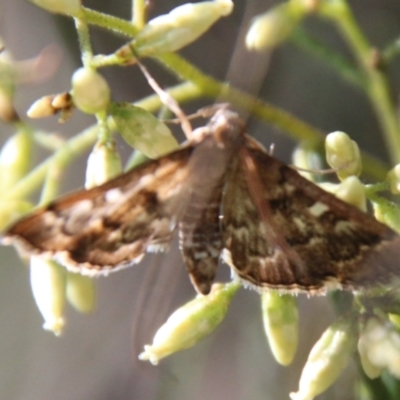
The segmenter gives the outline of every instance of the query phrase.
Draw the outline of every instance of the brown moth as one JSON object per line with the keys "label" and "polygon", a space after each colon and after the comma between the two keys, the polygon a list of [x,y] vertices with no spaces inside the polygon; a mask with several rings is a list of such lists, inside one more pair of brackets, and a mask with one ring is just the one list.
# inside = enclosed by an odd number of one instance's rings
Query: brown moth
{"label": "brown moth", "polygon": [[98,187],[73,193],[19,221],[6,232],[5,243],[12,243],[25,252],[53,258],[70,270],[90,275],[104,274],[137,263],[146,252],[167,250],[175,230],[179,232],[180,248],[191,279],[197,291],[204,294],[209,292],[221,257],[243,281],[257,288],[270,288],[293,292],[304,291],[311,294],[324,293],[329,287],[358,290],[378,284],[389,283],[400,274],[400,238],[396,233],[367,214],[343,202],[302,177],[293,169],[274,158],[257,142],[245,133],[245,124],[234,112],[224,109],[218,111],[206,126],[195,131],[194,137],[175,151],[156,160],[152,160]]}

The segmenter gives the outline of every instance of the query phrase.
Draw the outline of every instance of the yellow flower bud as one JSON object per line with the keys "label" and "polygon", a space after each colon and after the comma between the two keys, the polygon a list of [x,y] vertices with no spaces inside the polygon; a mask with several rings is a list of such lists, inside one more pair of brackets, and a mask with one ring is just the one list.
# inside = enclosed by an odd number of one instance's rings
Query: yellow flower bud
{"label": "yellow flower bud", "polygon": [[328,328],[314,346],[310,353],[306,364],[303,369],[299,384],[299,392],[289,394],[292,400],[312,400],[316,396],[326,390],[337,378],[340,373],[349,361],[356,347],[356,340],[357,334],[354,319],[350,318],[342,318],[338,320]]}
{"label": "yellow flower bud", "polygon": [[357,144],[353,141],[350,138],[346,133],[338,131],[328,134],[325,141],[326,158],[329,165],[336,170],[338,177],[342,180],[349,176],[353,175],[358,176],[361,172],[362,169],[360,152]]}
{"label": "yellow flower bud", "polygon": [[265,13],[258,16],[253,19],[251,26],[246,36],[246,45],[248,49],[257,50],[272,49],[287,39],[304,15],[306,10],[299,3],[291,2],[287,2],[275,6]]}
{"label": "yellow flower bud", "polygon": [[69,303],[78,311],[82,313],[88,313],[92,311],[94,307],[95,301],[95,286],[93,278],[92,278],[76,273],[67,272],[66,296]]}
{"label": "yellow flower bud", "polygon": [[141,57],[146,56],[151,56],[169,52],[173,52],[178,50],[193,42],[205,32],[221,17],[229,15],[232,11],[234,3],[230,0],[216,0],[196,3],[188,3],[175,8],[170,13],[157,17],[152,20],[143,28],[130,45],[133,47],[137,55]]}
{"label": "yellow flower bud", "polygon": [[207,295],[198,295],[196,298],[174,312],[168,319],[166,323],[158,330],[153,340],[153,344],[144,346],[144,352],[139,355],[139,359],[144,360],[148,360],[155,365],[163,358],[169,355],[193,346],[210,334],[222,321],[225,315],[233,295],[240,286],[237,282],[225,285],[219,284],[213,284],[211,292]]}
{"label": "yellow flower bud", "polygon": [[115,144],[112,140],[106,143],[97,143],[88,158],[86,173],[85,188],[88,189],[102,184],[120,174],[122,170],[122,164],[118,153],[115,148]]}
{"label": "yellow flower bud", "polygon": [[337,185],[334,191],[335,196],[349,204],[353,205],[357,207],[363,211],[367,211],[366,197],[365,190],[365,186],[361,182],[356,176],[349,176],[342,181],[339,185]]}
{"label": "yellow flower bud", "polygon": [[290,295],[281,295],[277,292],[273,291],[268,291],[261,294],[262,306],[262,312],[264,327],[270,346],[272,352],[276,360],[282,365],[286,366],[291,363],[297,350],[298,338],[298,325],[299,319],[296,298]]}
{"label": "yellow flower bud", "polygon": [[44,259],[37,256],[32,256],[30,264],[30,275],[32,291],[37,305],[45,321],[43,327],[44,329],[52,331],[56,335],[60,335],[65,322],[64,319],[64,310],[66,290],[66,270],[54,261]]}
{"label": "yellow flower bud", "polygon": [[90,68],[83,67],[75,71],[72,77],[72,93],[74,104],[82,111],[86,113],[93,114],[105,110],[108,106],[110,99],[110,89],[106,80],[96,71]]}
{"label": "yellow flower bud", "polygon": [[52,104],[53,98],[54,100],[54,95],[48,95],[42,97],[37,100],[31,105],[27,111],[27,115],[28,117],[33,119],[38,118],[42,118],[55,115],[58,111]]}
{"label": "yellow flower bud", "polygon": [[109,111],[114,120],[120,134],[127,143],[148,157],[153,158],[157,158],[174,150],[178,147],[178,143],[167,126],[150,113],[143,109],[127,103],[113,103],[110,108]]}
{"label": "yellow flower bud", "polygon": [[71,14],[75,14],[79,12],[81,8],[81,0],[28,0],[38,6],[51,12],[69,15]]}
{"label": "yellow flower bud", "polygon": [[32,147],[32,137],[31,133],[25,130],[20,130],[6,141],[1,150],[0,155],[0,173],[1,191],[6,191],[12,187],[22,178],[26,175],[30,168]]}

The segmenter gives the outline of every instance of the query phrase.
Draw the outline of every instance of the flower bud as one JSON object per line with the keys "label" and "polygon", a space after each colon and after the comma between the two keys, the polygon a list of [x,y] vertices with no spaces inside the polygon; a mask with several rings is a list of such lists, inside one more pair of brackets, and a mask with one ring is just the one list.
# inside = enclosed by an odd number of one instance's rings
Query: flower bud
{"label": "flower bud", "polygon": [[51,331],[56,335],[60,335],[65,322],[63,314],[65,302],[66,288],[66,270],[54,261],[45,259],[38,256],[32,256],[30,264],[30,275],[32,291],[37,305],[45,321],[43,327],[45,329]]}
{"label": "flower bud", "polygon": [[144,352],[139,355],[139,359],[144,360],[148,360],[155,365],[163,358],[178,351],[186,349],[193,346],[212,332],[222,321],[225,315],[233,295],[240,286],[237,282],[225,285],[219,284],[213,284],[211,292],[207,295],[198,295],[196,298],[174,312],[168,319],[166,323],[158,330],[153,340],[153,344],[144,346]]}
{"label": "flower bud", "polygon": [[246,36],[246,45],[248,49],[257,50],[271,49],[284,42],[296,27],[306,11],[299,3],[291,2],[287,2],[275,6],[265,13],[258,16],[253,19],[251,26]]}
{"label": "flower bud", "polygon": [[335,196],[349,204],[353,205],[358,208],[365,212],[367,211],[365,187],[361,182],[356,176],[348,176],[338,185],[336,187],[334,191]]}
{"label": "flower bud", "polygon": [[96,71],[90,68],[83,67],[75,71],[72,77],[72,93],[74,104],[82,111],[89,114],[93,114],[105,110],[108,106],[110,99],[110,89],[106,80]]}
{"label": "flower bud", "polygon": [[376,317],[370,317],[361,332],[358,346],[360,353],[375,369],[375,376],[379,376],[378,372],[386,367],[398,380],[400,377],[400,331],[388,321],[383,320]]}
{"label": "flower bud", "polygon": [[32,136],[30,132],[21,129],[21,130],[8,139],[1,149],[0,156],[0,174],[1,190],[4,192],[12,187],[23,178],[30,169],[32,146]]}
{"label": "flower bud", "polygon": [[54,96],[55,95],[47,95],[42,97],[37,100],[31,105],[27,111],[27,115],[28,117],[33,119],[38,118],[42,118],[55,115],[56,114],[58,110],[54,107],[53,107],[52,103]]}
{"label": "flower bud", "polygon": [[127,103],[113,103],[110,108],[109,111],[114,120],[120,134],[128,144],[150,158],[157,158],[174,150],[178,147],[178,143],[167,126],[150,113],[143,109]]}
{"label": "flower bud", "polygon": [[387,178],[387,181],[388,179],[390,185],[390,189],[393,194],[400,194],[400,164],[397,164],[393,169],[389,171]]}
{"label": "flower bud", "polygon": [[122,170],[122,164],[118,153],[116,150],[114,141],[110,141],[106,143],[97,143],[88,158],[86,173],[85,188],[88,189],[102,184],[120,174]]}
{"label": "flower bud", "polygon": [[[143,28],[130,45],[134,48],[136,54],[141,57],[157,55],[178,50],[193,42],[205,32],[221,17],[229,15],[232,11],[234,3],[230,0],[216,0],[196,3],[188,3],[175,8],[170,13],[154,18]],[[125,46],[120,50],[123,54]]]}
{"label": "flower bud", "polygon": [[310,353],[306,364],[303,369],[299,384],[299,392],[290,394],[291,400],[312,400],[316,396],[326,390],[337,378],[339,374],[347,364],[352,356],[352,354],[356,347],[356,338],[357,334],[355,324],[353,318],[341,318],[329,327],[314,346]]}
{"label": "flower bud", "polygon": [[66,295],[68,302],[78,311],[82,313],[88,313],[92,311],[94,307],[95,301],[95,287],[93,278],[89,277],[76,273],[67,272]]}
{"label": "flower bud", "polygon": [[349,176],[353,175],[358,176],[361,172],[362,169],[360,152],[357,144],[353,141],[350,138],[346,133],[338,131],[328,134],[325,141],[326,158],[329,165],[336,170],[337,176],[342,180]]}
{"label": "flower bud", "polygon": [[[312,168],[310,169],[320,168],[321,163],[319,154],[314,151],[303,146],[298,146],[295,150],[292,155],[292,160],[294,165],[299,168],[306,170]],[[298,170],[299,174],[305,178],[309,180],[313,181],[313,173],[306,171]]]}
{"label": "flower bud", "polygon": [[282,365],[286,366],[291,363],[297,350],[298,338],[298,325],[299,319],[296,298],[291,295],[282,295],[274,291],[262,292],[261,298],[262,302],[262,312],[264,327],[269,343],[272,352],[276,360]]}
{"label": "flower bud", "polygon": [[79,12],[81,8],[81,0],[28,0],[38,6],[51,12],[69,15],[71,14],[75,14]]}

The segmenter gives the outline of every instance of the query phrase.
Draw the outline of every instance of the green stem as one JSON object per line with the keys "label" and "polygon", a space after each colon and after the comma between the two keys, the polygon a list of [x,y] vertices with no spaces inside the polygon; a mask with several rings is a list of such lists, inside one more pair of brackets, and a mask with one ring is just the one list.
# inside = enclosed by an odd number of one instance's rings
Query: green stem
{"label": "green stem", "polygon": [[388,46],[386,48],[382,53],[382,56],[385,63],[387,63],[393,59],[395,57],[400,54],[400,38],[397,38],[395,41]]}
{"label": "green stem", "polygon": [[93,53],[91,44],[90,39],[90,35],[88,27],[85,21],[78,18],[74,18],[76,30],[77,30],[78,37],[81,55],[82,62],[85,67],[89,67],[91,61],[93,57]]}
{"label": "green stem", "polygon": [[84,20],[86,23],[102,27],[108,30],[111,30],[117,33],[126,36],[133,37],[139,32],[138,28],[128,21],[92,10],[82,6],[81,12],[78,14],[73,16]]}
{"label": "green stem", "polygon": [[4,195],[4,199],[22,198],[26,198],[38,188],[45,178],[49,168],[51,168],[54,163],[63,168],[73,159],[84,152],[87,148],[93,144],[97,137],[98,131],[98,125],[90,127],[78,135],[66,142],[62,149],[59,150],[44,161],[22,179],[11,189]]}
{"label": "green stem", "polygon": [[146,4],[145,0],[132,0],[132,22],[139,31],[141,29],[145,26],[146,22]]}
{"label": "green stem", "polygon": [[298,27],[290,37],[290,40],[296,45],[306,51],[310,52],[324,62],[330,67],[335,69],[336,72],[348,82],[360,89],[364,89],[365,85],[365,80],[358,70],[344,57],[331,49],[318,40],[308,35],[302,28]]}
{"label": "green stem", "polygon": [[366,79],[366,91],[374,108],[380,124],[382,128],[387,148],[392,162],[396,163],[400,162],[400,127],[397,119],[395,107],[392,100],[388,84],[385,75],[373,61],[374,57],[374,51],[371,47],[359,28],[347,4],[344,0],[337,0],[330,2],[326,2],[321,9],[321,14],[332,20],[336,25],[353,51],[364,74]]}

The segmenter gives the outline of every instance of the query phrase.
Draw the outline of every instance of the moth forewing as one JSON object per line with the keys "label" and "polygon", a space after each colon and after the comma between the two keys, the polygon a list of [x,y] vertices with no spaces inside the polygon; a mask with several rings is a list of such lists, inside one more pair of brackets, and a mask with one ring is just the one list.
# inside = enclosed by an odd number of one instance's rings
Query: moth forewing
{"label": "moth forewing", "polygon": [[25,252],[44,255],[59,259],[68,269],[92,275],[127,266],[140,259],[147,250],[163,249],[168,247],[175,226],[171,208],[177,209],[171,206],[179,195],[181,186],[187,180],[186,167],[193,148],[189,144],[165,157],[148,162],[98,187],[73,193],[50,204],[18,222],[6,232],[5,241],[14,243]]}
{"label": "moth forewing", "polygon": [[258,213],[249,192],[249,185],[242,172],[236,172],[235,185],[228,185],[227,196],[236,198],[236,204],[224,204],[224,241],[226,249],[224,255],[239,277],[257,287],[280,289],[286,292],[305,291],[309,293],[324,293],[333,287],[354,290],[358,290],[380,284],[392,283],[394,277],[399,277],[399,268],[396,261],[400,254],[400,238],[394,231],[377,221],[373,217],[338,199],[304,178],[296,171],[277,160],[249,142],[248,151],[257,168],[263,189],[262,194],[270,212],[272,230],[278,229],[277,236],[281,236],[292,251],[296,252],[303,262],[300,266],[289,258],[289,269],[281,254],[275,250],[276,246],[263,232],[263,226],[259,221]]}

